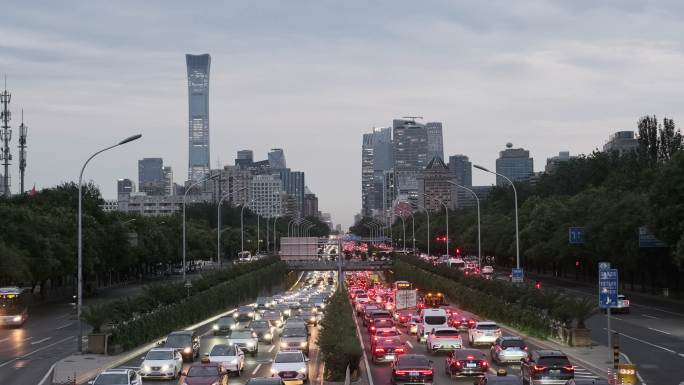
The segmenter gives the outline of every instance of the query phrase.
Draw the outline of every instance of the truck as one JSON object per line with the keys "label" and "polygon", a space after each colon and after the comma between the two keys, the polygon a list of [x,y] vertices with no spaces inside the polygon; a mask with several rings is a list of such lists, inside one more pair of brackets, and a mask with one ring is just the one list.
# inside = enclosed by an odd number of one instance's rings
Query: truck
{"label": "truck", "polygon": [[393,286],[392,294],[393,294],[394,311],[397,312],[401,310],[411,309],[415,309],[417,305],[417,293],[413,286],[410,282],[404,281],[396,281]]}

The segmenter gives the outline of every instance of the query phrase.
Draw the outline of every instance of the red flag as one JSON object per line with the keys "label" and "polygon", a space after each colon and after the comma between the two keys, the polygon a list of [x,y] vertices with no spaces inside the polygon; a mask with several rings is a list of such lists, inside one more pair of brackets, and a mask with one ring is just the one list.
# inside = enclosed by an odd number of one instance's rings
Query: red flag
{"label": "red flag", "polygon": [[34,184],[32,189],[30,193],[30,196],[33,196],[37,194],[38,193],[36,189],[35,184]]}

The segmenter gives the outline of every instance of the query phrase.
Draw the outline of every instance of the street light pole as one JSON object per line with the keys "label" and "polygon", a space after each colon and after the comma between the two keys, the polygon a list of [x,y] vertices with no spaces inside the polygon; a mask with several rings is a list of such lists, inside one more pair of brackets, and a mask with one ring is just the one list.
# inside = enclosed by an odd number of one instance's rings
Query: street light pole
{"label": "street light pole", "polygon": [[516,268],[520,269],[519,239],[519,231],[518,208],[518,204],[517,191],[513,181],[504,175],[490,170],[482,166],[476,165],[472,166],[483,171],[491,173],[500,176],[508,181],[512,187],[514,192],[515,216],[516,245]]}
{"label": "street light pole", "polygon": [[480,202],[479,198],[475,192],[471,189],[451,181],[446,182],[463,189],[471,193],[475,197],[477,206],[477,222],[478,244],[478,266],[481,271],[481,237],[480,214]]}
{"label": "street light pole", "polygon": [[78,190],[78,206],[77,255],[77,315],[78,325],[77,350],[80,354],[83,348],[82,345],[83,344],[82,339],[83,335],[81,314],[82,315],[83,270],[82,267],[83,263],[82,246],[82,181],[85,168],[92,159],[99,154],[111,149],[133,141],[139,139],[142,135],[138,134],[127,138],[115,144],[100,150],[91,155],[85,162],[80,170]]}
{"label": "street light pole", "polygon": [[428,197],[433,200],[438,202],[439,203],[445,208],[446,218],[446,254],[448,258],[449,256],[449,219],[448,206],[441,200],[437,198],[431,197],[425,194],[422,194],[427,197]]}
{"label": "street light pole", "polygon": [[429,210],[423,206],[416,204],[419,208],[420,207],[425,210],[425,211],[427,218],[427,252],[428,258],[430,255],[430,237],[431,239],[430,230],[430,221]]}
{"label": "street light pole", "polygon": [[184,283],[186,280],[186,201],[188,193],[195,187],[202,183],[214,178],[214,177],[220,174],[218,174],[213,176],[211,175],[201,179],[196,182],[192,184],[185,190],[183,198],[182,229],[182,233],[183,251],[182,258],[183,268],[183,272],[182,277]]}
{"label": "street light pole", "polygon": [[[247,205],[243,204],[241,210],[241,252],[244,252],[244,209]],[[247,204],[248,205],[255,201],[255,199],[251,199]]]}
{"label": "street light pole", "polygon": [[221,251],[221,226],[222,228],[221,219],[221,205],[226,198],[230,197],[235,194],[244,190],[248,188],[246,187],[235,191],[231,193],[226,194],[220,198],[217,207],[217,261],[218,267],[220,270],[222,266]]}

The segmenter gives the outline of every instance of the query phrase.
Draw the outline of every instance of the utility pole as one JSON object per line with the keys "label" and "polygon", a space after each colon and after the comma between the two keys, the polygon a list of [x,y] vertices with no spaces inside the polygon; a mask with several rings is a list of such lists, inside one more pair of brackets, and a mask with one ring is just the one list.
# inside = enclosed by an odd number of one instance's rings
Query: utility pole
{"label": "utility pole", "polygon": [[24,124],[23,113],[23,108],[22,110],[22,121],[19,127],[20,132],[19,141],[19,158],[20,180],[20,194],[24,193],[25,186],[24,182],[25,182],[26,156],[26,142],[28,126]]}
{"label": "utility pole", "polygon": [[3,181],[4,195],[6,197],[10,197],[10,189],[9,168],[12,157],[10,150],[9,144],[12,132],[9,123],[11,119],[11,114],[8,107],[11,100],[11,94],[6,91],[6,77],[5,75],[5,90],[0,95],[0,104],[2,105],[2,109],[0,113],[0,119],[2,122],[0,134],[0,140],[2,140],[2,148],[0,154],[0,159],[4,167]]}

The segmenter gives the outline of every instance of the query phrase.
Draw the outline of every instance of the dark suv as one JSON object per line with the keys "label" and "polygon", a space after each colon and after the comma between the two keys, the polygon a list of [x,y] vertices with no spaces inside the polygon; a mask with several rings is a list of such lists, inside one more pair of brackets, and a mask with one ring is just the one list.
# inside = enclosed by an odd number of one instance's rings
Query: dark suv
{"label": "dark suv", "polygon": [[391,381],[391,385],[417,384],[432,384],[433,382],[434,374],[432,366],[432,361],[428,360],[424,355],[413,354],[399,355],[392,365]]}
{"label": "dark suv", "polygon": [[192,362],[195,357],[199,357],[200,345],[200,339],[196,332],[192,331],[176,331],[171,333],[167,336],[166,340],[162,341],[161,346],[169,348],[173,348],[180,351],[184,361],[188,362]]}
{"label": "dark suv", "polygon": [[521,376],[525,384],[530,385],[565,384],[569,380],[574,378],[574,367],[563,352],[556,350],[536,350],[529,353],[529,358],[522,360],[521,367]]}

